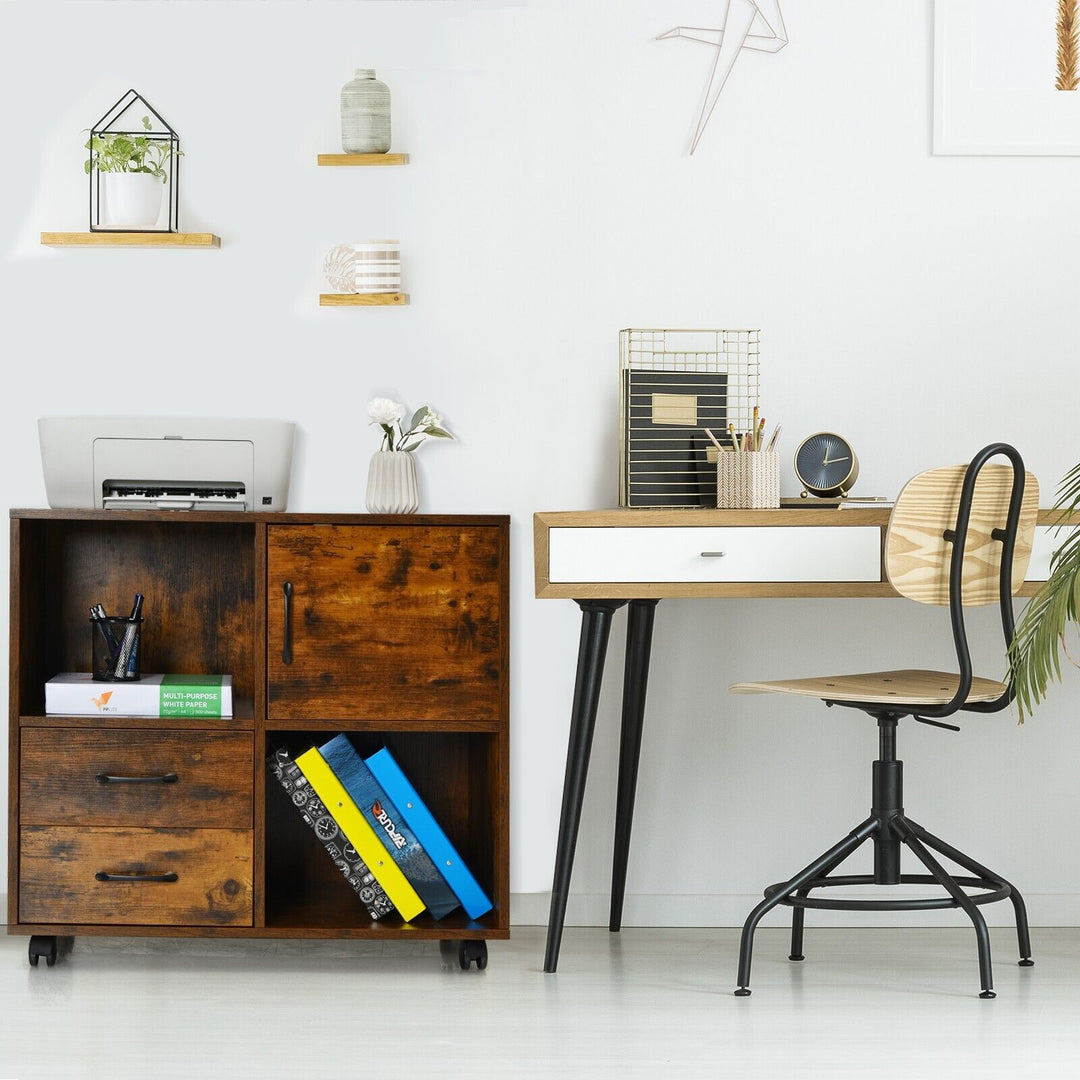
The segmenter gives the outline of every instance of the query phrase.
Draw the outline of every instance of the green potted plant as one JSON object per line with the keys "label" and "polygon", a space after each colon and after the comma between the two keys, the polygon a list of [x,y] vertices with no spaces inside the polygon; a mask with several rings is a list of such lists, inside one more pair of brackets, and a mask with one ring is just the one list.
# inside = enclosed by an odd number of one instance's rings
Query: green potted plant
{"label": "green potted plant", "polygon": [[[167,178],[166,166],[174,155],[169,140],[147,135],[108,132],[92,133],[85,146],[91,153],[84,165],[85,173],[97,170],[104,197],[103,225],[108,228],[137,230],[152,228],[160,217],[162,198]],[[144,131],[151,132],[152,126],[148,116],[142,116]]]}
{"label": "green potted plant", "polygon": [[[1050,575],[1030,600],[1018,622],[1009,655],[1010,671],[1015,690],[1020,722],[1045,698],[1049,682],[1061,680],[1061,654],[1067,655],[1064,636],[1068,624],[1080,624],[1080,528],[1065,539],[1052,555]],[[1060,512],[1062,519],[1080,509],[1080,464],[1076,464],[1065,476],[1060,485],[1055,510]]]}

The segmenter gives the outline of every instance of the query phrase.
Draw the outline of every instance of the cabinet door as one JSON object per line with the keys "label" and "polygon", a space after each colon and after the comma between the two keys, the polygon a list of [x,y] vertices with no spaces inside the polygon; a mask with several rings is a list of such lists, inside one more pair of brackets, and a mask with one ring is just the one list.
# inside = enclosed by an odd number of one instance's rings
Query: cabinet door
{"label": "cabinet door", "polygon": [[506,568],[502,563],[501,530],[495,526],[323,525],[271,525],[268,530],[268,712],[269,718],[465,720],[499,720],[508,627],[503,616]]}

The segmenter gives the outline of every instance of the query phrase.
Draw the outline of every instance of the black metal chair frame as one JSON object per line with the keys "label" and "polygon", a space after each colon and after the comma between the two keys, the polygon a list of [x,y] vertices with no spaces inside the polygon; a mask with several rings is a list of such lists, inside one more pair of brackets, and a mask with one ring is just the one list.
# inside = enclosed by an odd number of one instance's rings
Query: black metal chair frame
{"label": "black metal chair frame", "polygon": [[[976,932],[982,998],[994,998],[989,933],[979,906],[1007,899],[1013,903],[1021,967],[1033,966],[1026,908],[1021,894],[1007,880],[935,836],[907,816],[903,806],[903,762],[895,757],[898,720],[907,717],[939,727],[960,730],[940,720],[959,711],[993,712],[1006,708],[1015,696],[1011,683],[1000,697],[990,702],[965,703],[972,684],[972,668],[962,605],[963,562],[976,479],[985,463],[1002,454],[1013,464],[1013,480],[1006,526],[990,534],[1002,544],[999,591],[1001,623],[1007,647],[1013,640],[1012,584],[1013,558],[1025,483],[1025,467],[1018,452],[1004,442],[986,446],[973,458],[964,476],[955,528],[944,532],[944,539],[951,544],[949,609],[960,674],[957,690],[947,705],[925,706],[826,700],[824,704],[858,708],[878,720],[879,754],[872,768],[872,806],[870,816],[791,879],[768,887],[742,927],[736,996],[750,996],[750,974],[754,933],[763,916],[779,904],[792,907],[790,961],[802,961],[805,908],[876,911],[960,908],[968,915]],[[915,899],[812,897],[810,891],[827,887],[868,885],[937,884],[947,895]],[[834,876],[834,870],[868,839],[874,844],[874,874]],[[905,845],[930,873],[901,874],[901,845]],[[971,875],[957,877],[946,870],[933,853],[947,857]]]}

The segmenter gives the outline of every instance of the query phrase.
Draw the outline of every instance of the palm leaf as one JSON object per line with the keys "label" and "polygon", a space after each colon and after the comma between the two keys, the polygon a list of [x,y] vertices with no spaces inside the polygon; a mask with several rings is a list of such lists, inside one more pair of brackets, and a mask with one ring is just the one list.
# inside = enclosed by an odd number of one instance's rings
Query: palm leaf
{"label": "palm leaf", "polygon": [[[1008,654],[1010,675],[1014,689],[1021,723],[1045,697],[1050,682],[1061,680],[1061,655],[1064,650],[1064,637],[1068,624],[1080,624],[1080,529],[1062,542],[1052,555],[1050,576],[1038,589],[1023,612]],[[1061,483],[1054,509],[1060,512],[1057,527],[1060,531],[1066,515],[1080,508],[1080,463],[1067,472]]]}

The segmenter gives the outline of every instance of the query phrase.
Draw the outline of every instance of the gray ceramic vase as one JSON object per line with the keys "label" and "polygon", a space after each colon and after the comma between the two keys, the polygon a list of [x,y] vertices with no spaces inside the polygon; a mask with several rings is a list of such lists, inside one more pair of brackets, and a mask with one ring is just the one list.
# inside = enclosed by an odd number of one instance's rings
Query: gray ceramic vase
{"label": "gray ceramic vase", "polygon": [[389,150],[391,141],[390,92],[387,86],[375,78],[375,69],[356,69],[354,78],[342,88],[341,97],[342,146],[346,153],[385,153]]}

